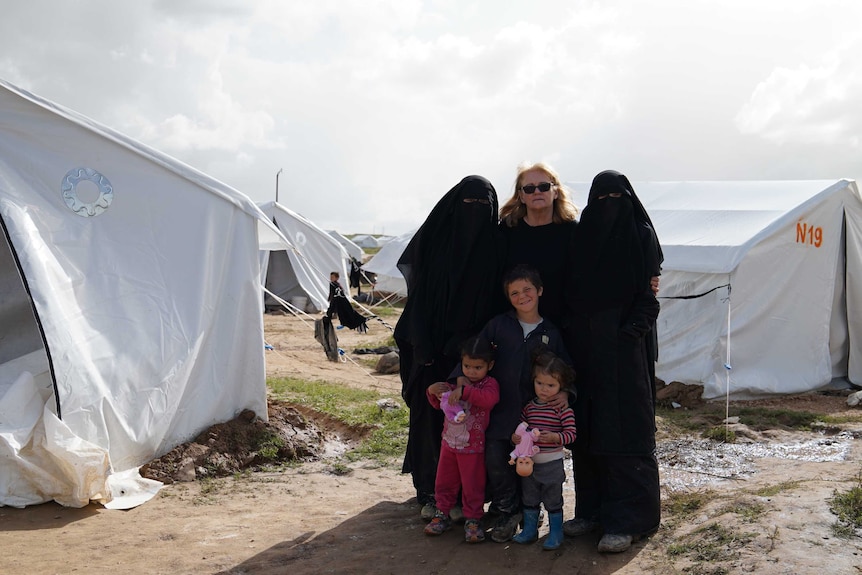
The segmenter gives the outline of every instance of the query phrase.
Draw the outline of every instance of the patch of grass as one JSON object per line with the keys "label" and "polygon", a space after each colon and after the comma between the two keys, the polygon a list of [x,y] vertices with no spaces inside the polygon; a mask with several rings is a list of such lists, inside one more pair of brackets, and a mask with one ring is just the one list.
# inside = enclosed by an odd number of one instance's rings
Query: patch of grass
{"label": "patch of grass", "polygon": [[758,502],[749,500],[737,499],[721,508],[718,512],[718,516],[727,513],[732,513],[738,515],[744,521],[749,523],[753,522],[766,513],[766,507],[762,504]]}
{"label": "patch of grass", "polygon": [[791,481],[786,481],[773,485],[763,487],[758,489],[753,492],[754,495],[762,497],[771,497],[776,495],[781,492],[794,490],[803,484],[803,481],[799,480],[789,480]]}
{"label": "patch of grass", "polygon": [[[759,431],[778,428],[805,431],[810,431],[816,422],[830,420],[825,414],[784,409],[773,409],[765,407],[740,407],[732,410],[731,415],[739,417],[739,422],[755,430]],[[690,432],[698,432],[715,427],[721,427],[725,417],[725,406],[717,404],[708,404],[694,409],[675,409],[659,405],[657,409],[657,414],[673,427],[679,430]]]}
{"label": "patch of grass", "polygon": [[[406,448],[409,420],[409,412],[402,402],[400,397],[381,394],[375,391],[351,388],[323,381],[310,381],[292,378],[268,379],[268,385],[273,394],[279,398],[290,402],[302,404],[332,416],[350,425],[370,425],[375,427],[356,449],[346,454],[347,460],[372,459],[384,463],[391,463],[391,458],[402,456]],[[376,402],[384,398],[393,399],[398,406],[394,409],[381,409]]]}
{"label": "patch of grass", "polygon": [[832,531],[838,536],[846,538],[852,537],[856,534],[856,530],[862,528],[862,471],[856,477],[856,485],[852,486],[848,491],[840,493],[836,490],[829,501],[830,511],[838,517],[837,521],[832,525]]}
{"label": "patch of grass", "polygon": [[736,432],[724,425],[712,427],[703,432],[702,436],[707,439],[718,442],[727,443],[735,443],[737,438],[735,433]]}
{"label": "patch of grass", "polygon": [[671,515],[674,520],[685,520],[691,517],[708,503],[714,496],[714,492],[710,490],[705,491],[689,492],[671,492],[662,504],[663,510],[663,515]]}
{"label": "patch of grass", "polygon": [[827,424],[838,425],[846,424],[851,423],[862,423],[862,414],[851,414],[849,415],[824,415],[821,421]]}
{"label": "patch of grass", "polygon": [[738,550],[752,541],[757,534],[742,532],[728,528],[718,523],[712,523],[694,531],[688,536],[686,541],[668,546],[667,551],[670,556],[688,556],[693,562],[710,564],[709,569],[717,567],[714,563],[736,559],[739,555]]}

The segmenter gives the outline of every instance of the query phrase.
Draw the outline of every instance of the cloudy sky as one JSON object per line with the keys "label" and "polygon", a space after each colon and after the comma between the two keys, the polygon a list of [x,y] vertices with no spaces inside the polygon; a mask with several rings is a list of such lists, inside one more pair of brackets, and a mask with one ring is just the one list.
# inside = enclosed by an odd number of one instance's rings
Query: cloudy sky
{"label": "cloudy sky", "polygon": [[668,0],[638,1],[391,0],[32,0],[4,3],[0,29],[0,78],[79,112],[173,156],[221,180],[259,202],[275,199],[277,182],[280,202],[327,228],[349,233],[402,233],[420,224],[438,198],[467,174],[482,174],[493,182],[502,200],[511,195],[516,164],[526,160],[551,162],[565,181],[587,181],[604,168],[620,169],[632,180],[827,179],[862,178],[862,2],[821,0]]}

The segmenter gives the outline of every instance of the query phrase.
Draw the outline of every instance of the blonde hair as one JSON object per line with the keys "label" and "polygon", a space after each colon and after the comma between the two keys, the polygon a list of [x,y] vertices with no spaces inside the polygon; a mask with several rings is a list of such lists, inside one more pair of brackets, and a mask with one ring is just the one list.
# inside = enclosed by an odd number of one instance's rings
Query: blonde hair
{"label": "blonde hair", "polygon": [[500,211],[500,219],[508,227],[515,227],[527,214],[526,206],[521,202],[519,194],[524,173],[534,170],[538,170],[545,173],[558,192],[557,197],[553,202],[553,223],[560,223],[573,221],[577,218],[578,210],[571,200],[569,192],[561,182],[557,173],[551,166],[543,162],[530,163],[525,162],[518,165],[513,195],[502,207]]}

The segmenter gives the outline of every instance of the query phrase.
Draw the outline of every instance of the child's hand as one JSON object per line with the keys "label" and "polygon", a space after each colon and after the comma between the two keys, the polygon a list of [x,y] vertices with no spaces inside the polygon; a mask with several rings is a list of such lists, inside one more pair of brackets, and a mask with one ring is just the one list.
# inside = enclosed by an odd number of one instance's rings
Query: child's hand
{"label": "child's hand", "polygon": [[448,398],[448,403],[451,405],[456,405],[460,401],[462,394],[463,387],[459,386],[452,390]]}
{"label": "child's hand", "polygon": [[559,433],[555,432],[546,431],[542,430],[540,432],[538,441],[542,443],[551,444],[560,444],[560,437]]}
{"label": "child's hand", "polygon": [[439,399],[441,399],[443,393],[450,390],[450,388],[448,384],[444,382],[436,382],[428,387],[429,393],[435,396]]}
{"label": "child's hand", "polygon": [[521,436],[516,433],[513,433],[511,439],[512,443],[516,445],[518,445],[521,441]]}

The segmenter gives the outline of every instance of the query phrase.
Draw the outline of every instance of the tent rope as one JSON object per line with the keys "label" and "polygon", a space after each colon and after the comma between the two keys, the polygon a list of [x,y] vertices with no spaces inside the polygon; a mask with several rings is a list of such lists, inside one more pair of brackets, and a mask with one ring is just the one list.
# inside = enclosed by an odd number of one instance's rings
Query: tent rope
{"label": "tent rope", "polygon": [[698,294],[683,296],[660,296],[656,299],[677,299],[681,300],[692,299],[703,297],[716,290],[726,287],[728,288],[728,299],[730,292],[730,282],[713,288],[705,292]]}

